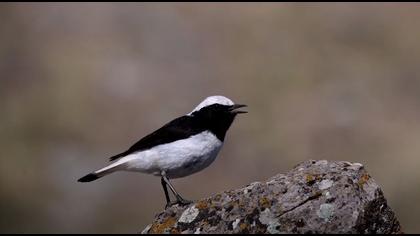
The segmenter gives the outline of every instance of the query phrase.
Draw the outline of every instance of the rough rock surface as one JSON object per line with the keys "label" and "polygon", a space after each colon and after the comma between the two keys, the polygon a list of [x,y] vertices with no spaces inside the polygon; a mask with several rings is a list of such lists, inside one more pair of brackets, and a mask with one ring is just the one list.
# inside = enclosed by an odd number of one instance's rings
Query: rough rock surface
{"label": "rough rock surface", "polygon": [[316,161],[311,160],[300,164],[286,174],[279,174],[264,182],[254,182],[243,188],[224,192],[183,207],[176,205],[169,208],[157,215],[153,223],[147,226],[142,233],[402,233],[399,223],[386,201],[381,190],[375,181],[369,175],[361,164],[356,163],[320,160]]}

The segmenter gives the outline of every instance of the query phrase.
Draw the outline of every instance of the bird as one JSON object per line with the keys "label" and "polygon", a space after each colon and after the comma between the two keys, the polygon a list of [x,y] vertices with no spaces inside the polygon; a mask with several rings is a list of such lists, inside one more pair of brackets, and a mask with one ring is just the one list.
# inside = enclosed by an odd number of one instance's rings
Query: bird
{"label": "bird", "polygon": [[[142,138],[125,151],[113,156],[109,158],[112,163],[79,179],[78,182],[89,182],[93,181],[117,171],[131,171],[154,175],[160,177],[166,200],[165,208],[169,207],[176,204],[185,205],[192,203],[192,201],[184,199],[175,189],[169,180],[188,176],[198,172],[209,166],[216,158],[224,143],[225,137],[228,130],[238,114],[249,113],[239,109],[248,106],[243,104],[236,104],[230,99],[224,96],[218,95],[207,97],[194,108],[190,113],[181,116],[167,123],[160,128]],[[167,187],[171,190],[176,199],[175,201],[171,201]]]}

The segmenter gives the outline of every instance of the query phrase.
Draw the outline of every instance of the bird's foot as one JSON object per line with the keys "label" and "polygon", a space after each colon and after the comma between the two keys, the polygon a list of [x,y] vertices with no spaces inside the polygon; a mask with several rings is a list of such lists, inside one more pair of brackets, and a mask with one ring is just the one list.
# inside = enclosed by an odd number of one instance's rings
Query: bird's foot
{"label": "bird's foot", "polygon": [[182,206],[188,205],[192,203],[193,203],[193,201],[184,199],[182,198],[181,198],[177,200],[177,203]]}
{"label": "bird's foot", "polygon": [[188,205],[192,203],[193,203],[193,201],[182,199],[184,198],[178,198],[177,200],[172,202],[168,202],[165,207],[165,209],[174,205],[178,205],[183,206]]}

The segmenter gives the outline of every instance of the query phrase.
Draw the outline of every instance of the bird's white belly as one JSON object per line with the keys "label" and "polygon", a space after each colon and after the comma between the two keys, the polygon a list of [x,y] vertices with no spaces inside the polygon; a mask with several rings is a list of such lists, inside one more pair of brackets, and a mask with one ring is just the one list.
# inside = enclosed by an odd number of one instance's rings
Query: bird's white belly
{"label": "bird's white belly", "polygon": [[132,154],[125,157],[121,160],[126,170],[131,171],[137,171],[156,175],[160,175],[164,170],[169,178],[178,178],[193,174],[209,166],[215,159],[223,144],[217,137],[210,132],[205,131],[203,132],[185,139],[180,140],[170,143],[159,145],[148,150]]}

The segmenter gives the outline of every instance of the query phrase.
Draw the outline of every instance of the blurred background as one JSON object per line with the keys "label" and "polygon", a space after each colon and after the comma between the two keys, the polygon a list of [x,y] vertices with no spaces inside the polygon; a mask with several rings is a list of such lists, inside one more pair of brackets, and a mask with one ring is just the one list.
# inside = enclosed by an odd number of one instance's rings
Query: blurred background
{"label": "blurred background", "polygon": [[206,96],[220,94],[249,105],[249,113],[237,119],[228,133],[225,145],[215,162],[201,173],[172,181],[182,195],[190,199],[199,199],[225,190],[242,187],[252,181],[262,181],[278,173],[284,173],[302,161],[309,159],[343,160],[363,163],[373,177],[382,187],[390,205],[400,220],[405,232],[419,232],[420,201],[420,4],[372,3],[299,4],[287,3],[164,3],[1,3],[0,8],[0,233],[133,233],[141,231],[164,207],[165,201],[159,178],[142,174],[120,172],[88,184],[75,182],[78,178],[107,164],[107,158],[126,149],[139,139],[175,117],[188,113]]}

